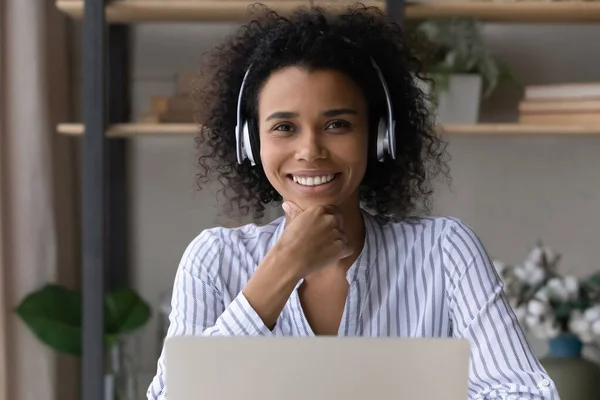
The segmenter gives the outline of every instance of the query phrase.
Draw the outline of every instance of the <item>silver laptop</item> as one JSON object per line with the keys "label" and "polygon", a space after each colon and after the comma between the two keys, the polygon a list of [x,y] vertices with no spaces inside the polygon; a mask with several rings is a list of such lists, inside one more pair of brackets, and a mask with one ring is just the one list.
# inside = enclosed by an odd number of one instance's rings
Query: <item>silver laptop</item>
{"label": "silver laptop", "polygon": [[222,400],[354,400],[381,399],[422,400],[426,399],[467,400],[468,372],[470,357],[469,341],[462,339],[349,338],[327,337],[308,338],[292,337],[201,337],[183,336],[168,339],[166,343],[167,389],[169,400],[217,399]]}

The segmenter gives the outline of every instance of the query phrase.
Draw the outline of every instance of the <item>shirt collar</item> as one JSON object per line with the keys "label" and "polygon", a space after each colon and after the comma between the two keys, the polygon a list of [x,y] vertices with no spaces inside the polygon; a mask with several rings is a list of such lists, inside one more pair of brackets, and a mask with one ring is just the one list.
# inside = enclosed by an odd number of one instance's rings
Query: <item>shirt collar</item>
{"label": "shirt collar", "polygon": [[346,275],[347,281],[351,284],[356,281],[361,281],[368,280],[371,266],[376,262],[378,251],[379,253],[380,242],[377,231],[379,223],[375,217],[363,209],[361,211],[365,228],[365,236],[362,250],[358,257],[348,270]]}

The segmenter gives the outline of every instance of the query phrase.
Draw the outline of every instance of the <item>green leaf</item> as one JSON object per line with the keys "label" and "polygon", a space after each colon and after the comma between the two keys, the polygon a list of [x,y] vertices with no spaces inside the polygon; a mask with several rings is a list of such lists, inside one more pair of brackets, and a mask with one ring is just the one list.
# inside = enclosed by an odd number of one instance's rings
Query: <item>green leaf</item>
{"label": "green leaf", "polygon": [[130,289],[125,289],[117,292],[107,294],[105,301],[105,331],[110,334],[117,335],[133,331],[144,325],[150,317],[151,313],[150,306],[136,293]]}
{"label": "green leaf", "polygon": [[[78,356],[82,354],[82,293],[59,285],[49,284],[31,293],[25,297],[15,310],[17,314],[38,338],[42,342],[60,352]],[[128,289],[117,292],[107,294],[105,298],[105,330],[103,339],[105,348],[109,348],[115,345],[120,334],[127,333],[139,328],[147,322],[150,316],[150,307],[133,291]]]}
{"label": "green leaf", "polygon": [[82,343],[81,324],[81,308],[82,300],[81,293],[56,285],[49,284],[25,297],[16,309],[18,315],[32,331],[39,340],[58,351],[74,355],[81,354]]}

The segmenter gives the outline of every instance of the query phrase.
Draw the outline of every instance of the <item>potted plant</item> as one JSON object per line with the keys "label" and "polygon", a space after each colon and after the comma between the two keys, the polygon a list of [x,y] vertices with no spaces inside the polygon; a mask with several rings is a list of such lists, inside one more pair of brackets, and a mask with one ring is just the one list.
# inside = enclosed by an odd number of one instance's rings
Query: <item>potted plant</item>
{"label": "potted plant", "polygon": [[539,243],[521,265],[512,265],[496,260],[494,264],[504,284],[504,290],[521,326],[536,338],[548,341],[550,353],[540,361],[555,382],[562,398],[583,400],[600,398],[600,388],[596,385],[600,377],[600,366],[582,357],[583,346],[596,347],[600,344],[600,272],[583,279],[567,275],[561,275],[558,271],[558,262],[561,257],[549,248]]}
{"label": "potted plant", "polygon": [[[16,313],[40,341],[59,352],[80,357],[82,353],[82,293],[57,284],[48,284],[27,295],[16,308]],[[146,324],[151,315],[151,308],[137,293],[130,289],[106,293],[104,307],[104,344],[106,351],[106,365],[107,369],[105,381],[106,385],[105,390],[107,399],[129,399],[133,382],[126,368],[124,357],[123,339],[125,335],[134,332]]]}
{"label": "potted plant", "polygon": [[474,123],[478,122],[480,99],[489,97],[502,79],[507,79],[515,80],[508,68],[501,63],[489,50],[483,42],[477,19],[465,17],[455,18],[432,19],[414,23],[409,28],[418,41],[425,47],[427,53],[420,56],[427,69],[427,75],[434,84],[423,87],[429,95],[438,115],[438,123]]}

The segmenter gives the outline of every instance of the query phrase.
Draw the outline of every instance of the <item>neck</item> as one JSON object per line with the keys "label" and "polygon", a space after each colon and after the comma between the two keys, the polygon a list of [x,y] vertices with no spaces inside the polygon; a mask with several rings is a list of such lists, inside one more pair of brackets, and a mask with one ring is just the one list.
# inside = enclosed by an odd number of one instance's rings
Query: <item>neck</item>
{"label": "neck", "polygon": [[349,243],[353,250],[352,256],[340,260],[340,266],[345,270],[349,269],[350,267],[356,260],[360,254],[363,248],[365,237],[365,233],[366,231],[360,207],[356,204],[342,208],[343,231],[347,236]]}

